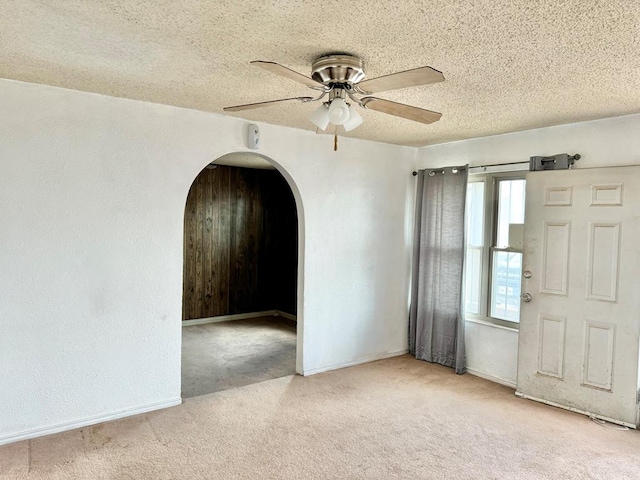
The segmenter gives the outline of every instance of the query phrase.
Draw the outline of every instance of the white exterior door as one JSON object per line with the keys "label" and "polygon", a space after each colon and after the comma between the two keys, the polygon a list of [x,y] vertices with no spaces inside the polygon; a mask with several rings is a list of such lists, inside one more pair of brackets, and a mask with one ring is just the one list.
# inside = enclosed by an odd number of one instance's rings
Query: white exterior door
{"label": "white exterior door", "polygon": [[617,167],[612,168],[533,172],[527,173],[521,320],[520,325],[517,382],[517,395],[570,409],[634,427],[638,424],[639,347],[640,331],[640,167]]}

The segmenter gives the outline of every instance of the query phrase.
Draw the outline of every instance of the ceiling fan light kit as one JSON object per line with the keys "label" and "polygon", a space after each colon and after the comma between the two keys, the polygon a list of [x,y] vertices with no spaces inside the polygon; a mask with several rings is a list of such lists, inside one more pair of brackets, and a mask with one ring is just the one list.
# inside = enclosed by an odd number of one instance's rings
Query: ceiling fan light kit
{"label": "ceiling fan light kit", "polygon": [[341,98],[336,98],[333,100],[322,104],[316,109],[312,113],[309,119],[316,127],[323,131],[327,129],[329,123],[336,125],[342,125],[345,131],[350,131],[362,124],[363,120],[354,105],[349,105]]}
{"label": "ceiling fan light kit", "polygon": [[343,124],[343,128],[348,132],[354,129],[363,123],[363,119],[352,104],[349,108],[349,117],[347,121]]}
{"label": "ceiling fan light kit", "polygon": [[330,103],[328,110],[328,114],[330,123],[337,125],[343,125],[349,118],[349,107],[346,103],[342,98],[334,98]]}
{"label": "ceiling fan light kit", "polygon": [[329,106],[323,103],[318,108],[314,110],[309,118],[309,120],[321,130],[325,130],[328,126],[329,122]]}
{"label": "ceiling fan light kit", "polygon": [[438,121],[442,117],[440,113],[371,96],[370,94],[394,89],[431,84],[445,81],[442,73],[428,66],[418,68],[364,81],[365,75],[362,59],[351,55],[338,54],[320,57],[313,63],[311,78],[305,76],[274,62],[254,61],[251,64],[288,78],[319,92],[316,97],[296,97],[223,108],[227,111],[239,111],[269,106],[280,103],[294,101],[306,103],[323,100],[327,95],[329,99],[316,108],[308,119],[321,130],[326,130],[329,124],[340,125],[347,131],[351,131],[363,123],[363,119],[354,107],[358,106],[418,122],[428,124]]}

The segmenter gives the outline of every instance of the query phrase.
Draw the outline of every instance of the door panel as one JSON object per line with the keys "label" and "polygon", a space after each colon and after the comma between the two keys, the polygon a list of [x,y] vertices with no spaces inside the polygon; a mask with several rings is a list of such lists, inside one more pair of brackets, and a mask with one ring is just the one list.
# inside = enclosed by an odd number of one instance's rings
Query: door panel
{"label": "door panel", "polygon": [[565,330],[566,318],[562,317],[547,315],[539,315],[539,332],[538,373],[563,379],[564,362]]}
{"label": "door panel", "polygon": [[614,352],[615,324],[609,323],[586,321],[583,372],[583,385],[599,388],[610,392],[612,388],[612,377],[614,362],[613,356]]}
{"label": "door panel", "polygon": [[617,168],[529,172],[527,179],[523,272],[531,272],[530,278],[523,278],[522,292],[531,294],[531,302],[522,303],[519,340],[517,394],[633,426],[638,424],[638,408],[637,404],[640,327],[640,283],[637,279],[640,274],[640,167],[615,167]]}
{"label": "door panel", "polygon": [[567,284],[569,263],[570,243],[570,233],[571,221],[556,221],[550,222],[544,221],[543,246],[543,255],[541,275],[541,293],[560,295],[566,296],[567,292]]}
{"label": "door panel", "polygon": [[587,298],[615,302],[617,298],[617,284],[619,276],[619,243],[620,223],[589,222],[589,248],[587,270]]}

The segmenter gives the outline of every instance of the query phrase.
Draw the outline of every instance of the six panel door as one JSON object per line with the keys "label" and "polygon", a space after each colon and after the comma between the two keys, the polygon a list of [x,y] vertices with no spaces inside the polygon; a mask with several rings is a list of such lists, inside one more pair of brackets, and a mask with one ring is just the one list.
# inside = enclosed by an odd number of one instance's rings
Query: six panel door
{"label": "six panel door", "polygon": [[517,395],[570,409],[631,426],[636,426],[638,419],[638,373],[640,329],[640,296],[638,277],[640,273],[640,166],[612,168],[533,172],[527,174],[523,272],[530,272],[530,278],[523,278],[522,291],[531,294],[531,301],[522,304],[519,340]]}

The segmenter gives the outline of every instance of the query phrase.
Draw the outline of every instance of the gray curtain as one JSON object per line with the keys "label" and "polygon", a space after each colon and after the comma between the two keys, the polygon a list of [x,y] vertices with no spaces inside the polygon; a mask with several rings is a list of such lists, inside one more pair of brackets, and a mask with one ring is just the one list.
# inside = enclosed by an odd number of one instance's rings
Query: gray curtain
{"label": "gray curtain", "polygon": [[458,374],[464,373],[466,368],[464,337],[464,323],[462,303],[463,295],[463,271],[465,252],[465,210],[468,170],[466,166],[420,171],[418,177],[412,280],[411,304],[409,328],[409,351],[418,359],[453,367]]}

